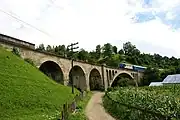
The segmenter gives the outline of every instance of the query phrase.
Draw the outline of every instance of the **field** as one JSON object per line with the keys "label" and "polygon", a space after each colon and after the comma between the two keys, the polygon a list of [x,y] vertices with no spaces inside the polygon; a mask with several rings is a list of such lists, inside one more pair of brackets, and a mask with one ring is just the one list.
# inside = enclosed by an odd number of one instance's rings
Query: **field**
{"label": "field", "polygon": [[58,117],[62,108],[63,103],[68,102],[68,100],[71,101],[74,96],[71,93],[71,88],[55,83],[54,81],[50,79],[42,73],[35,67],[31,66],[31,65],[15,55],[8,51],[7,51],[1,47],[0,48],[0,107],[0,120],[39,120],[54,119]]}
{"label": "field", "polygon": [[141,120],[145,119],[152,120],[175,119],[180,119],[180,86],[178,85],[171,85],[171,86],[151,87],[144,87],[136,88],[134,87],[118,88],[109,92],[107,92],[103,99],[103,102],[106,109],[109,112],[114,116],[119,119],[136,120],[138,119]]}

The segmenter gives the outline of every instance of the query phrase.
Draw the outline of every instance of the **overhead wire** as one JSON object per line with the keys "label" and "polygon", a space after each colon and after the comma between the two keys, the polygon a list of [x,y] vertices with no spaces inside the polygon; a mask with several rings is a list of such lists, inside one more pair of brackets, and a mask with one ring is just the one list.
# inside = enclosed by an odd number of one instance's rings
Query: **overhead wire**
{"label": "overhead wire", "polygon": [[19,18],[15,16],[14,16],[11,14],[7,12],[0,8],[0,12],[1,12],[13,18],[13,19],[17,19],[16,20],[25,24],[38,31],[50,37],[52,37],[49,33],[42,30],[38,28],[23,20],[22,20]]}

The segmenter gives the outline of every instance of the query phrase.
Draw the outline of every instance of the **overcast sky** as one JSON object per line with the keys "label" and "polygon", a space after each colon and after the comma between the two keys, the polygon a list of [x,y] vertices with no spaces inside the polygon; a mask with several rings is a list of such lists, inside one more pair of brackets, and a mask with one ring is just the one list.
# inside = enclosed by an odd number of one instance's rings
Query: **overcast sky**
{"label": "overcast sky", "polygon": [[[146,53],[158,53],[162,55],[180,57],[180,0],[1,0],[0,7],[0,33],[1,33],[15,37],[37,44],[37,45],[41,43],[53,45],[65,44],[66,46],[72,42],[79,42],[79,47],[88,50],[93,50],[98,43],[102,45],[108,42],[121,48],[124,42],[129,41],[136,45],[137,48]],[[1,11],[4,11],[26,22],[47,33],[47,34],[41,32],[9,16]]]}

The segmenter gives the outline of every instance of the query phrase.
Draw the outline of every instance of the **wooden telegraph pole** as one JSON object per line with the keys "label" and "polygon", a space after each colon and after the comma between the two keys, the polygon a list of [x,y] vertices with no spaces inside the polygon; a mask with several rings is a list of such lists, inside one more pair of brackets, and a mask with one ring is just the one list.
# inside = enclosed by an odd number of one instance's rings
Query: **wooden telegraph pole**
{"label": "wooden telegraph pole", "polygon": [[[71,44],[67,46],[67,48],[68,50],[70,46],[70,51],[72,52],[71,61],[71,71],[73,67],[73,60],[74,62],[73,55],[74,52],[73,51],[74,49],[78,49],[80,47],[76,46],[78,47],[73,47],[78,44],[80,44],[78,42],[76,43],[71,43]],[[72,94],[74,94],[74,82],[72,74],[71,73],[70,79],[72,82]]]}

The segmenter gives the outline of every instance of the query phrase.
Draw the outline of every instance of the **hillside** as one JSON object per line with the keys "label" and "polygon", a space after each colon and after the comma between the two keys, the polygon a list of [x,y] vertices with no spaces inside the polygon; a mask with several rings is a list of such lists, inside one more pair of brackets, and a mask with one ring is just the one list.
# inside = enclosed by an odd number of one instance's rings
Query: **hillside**
{"label": "hillside", "polygon": [[44,120],[49,119],[50,116],[54,116],[60,113],[61,112],[59,112],[63,104],[67,101],[72,99],[71,88],[55,83],[55,82],[47,77],[36,68],[32,66],[16,56],[0,47],[0,107],[0,120],[40,120]]}

